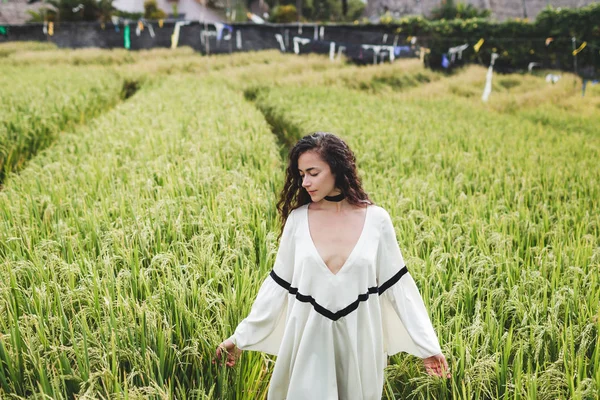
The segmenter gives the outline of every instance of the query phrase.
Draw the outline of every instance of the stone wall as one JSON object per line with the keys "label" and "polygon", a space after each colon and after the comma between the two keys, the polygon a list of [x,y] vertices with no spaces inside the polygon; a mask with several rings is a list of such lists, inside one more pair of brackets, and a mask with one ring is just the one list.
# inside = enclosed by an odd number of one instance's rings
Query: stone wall
{"label": "stone wall", "polygon": [[[220,37],[214,24],[204,24],[194,21],[187,25],[181,26],[178,45],[191,47],[204,54],[227,53],[276,49],[288,52],[294,52],[294,38],[303,39],[297,46],[300,54],[309,53],[336,54],[341,51],[356,63],[369,64],[384,61],[389,62],[392,56],[396,58],[418,57],[418,46],[406,46],[404,37],[401,41],[392,26],[373,25],[357,26],[353,25],[321,26],[314,24],[269,24],[239,23],[231,24],[232,31],[222,30]],[[110,23],[102,24],[95,22],[63,22],[54,26],[54,33],[52,37],[44,33],[42,24],[8,25],[8,35],[0,35],[0,43],[12,41],[46,41],[54,43],[60,48],[79,48],[92,47],[109,49],[114,48],[123,48],[125,30],[122,23],[116,26]],[[176,21],[164,21],[163,27],[153,24],[154,37],[147,28],[136,34],[136,23],[129,23],[130,31],[130,49],[135,50],[155,48],[170,48]]]}

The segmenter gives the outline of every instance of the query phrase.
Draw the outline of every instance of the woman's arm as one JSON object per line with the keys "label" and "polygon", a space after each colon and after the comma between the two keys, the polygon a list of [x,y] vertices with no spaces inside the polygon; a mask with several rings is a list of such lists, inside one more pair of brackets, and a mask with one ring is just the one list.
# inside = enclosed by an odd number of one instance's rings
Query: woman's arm
{"label": "woman's arm", "polygon": [[[241,350],[251,350],[262,351],[270,354],[277,355],[284,329],[288,291],[276,282],[270,273],[263,282],[254,301],[249,315],[240,322],[233,334],[219,345],[216,354],[219,359],[223,348],[229,353],[241,354]],[[285,224],[272,271],[278,276],[290,282],[293,274],[295,244],[294,233],[294,211],[291,212]],[[231,359],[228,355],[227,365],[231,366],[235,365],[235,358]]]}
{"label": "woman's arm", "polygon": [[380,240],[377,258],[377,273],[379,289],[379,294],[391,303],[393,309],[411,339],[412,344],[410,353],[423,359],[428,373],[442,375],[442,369],[448,370],[445,358],[441,351],[438,339],[417,286],[406,266],[398,244],[391,218],[387,212],[383,210],[380,232]]}

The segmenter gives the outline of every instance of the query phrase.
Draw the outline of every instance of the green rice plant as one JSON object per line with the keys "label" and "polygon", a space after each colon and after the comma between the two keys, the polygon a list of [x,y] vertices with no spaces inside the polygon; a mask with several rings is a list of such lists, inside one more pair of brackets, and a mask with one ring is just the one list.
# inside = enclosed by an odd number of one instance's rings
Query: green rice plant
{"label": "green rice plant", "polygon": [[[597,88],[591,86],[583,99],[569,77],[552,86],[535,75],[494,75],[492,96],[486,105],[480,101],[486,69],[473,66],[446,78],[424,70],[413,61],[361,68],[314,55],[288,55],[275,51],[204,57],[182,48],[181,53],[164,50],[141,52],[49,52],[39,58],[21,56],[22,65],[56,62],[79,74],[107,74],[123,81],[144,82],[136,95],[83,125],[64,129],[55,144],[10,176],[0,194],[0,316],[0,383],[0,398],[252,399],[265,397],[274,359],[262,353],[245,352],[234,369],[211,363],[216,346],[249,311],[257,291],[274,260],[278,227],[274,204],[283,176],[285,150],[303,135],[318,129],[339,133],[356,152],[365,187],[375,201],[390,210],[407,264],[421,291],[453,373],[451,381],[427,376],[417,358],[406,355],[393,356],[386,371],[384,398],[565,399],[597,399],[600,383],[599,203],[597,113]],[[93,66],[107,59],[108,67]]]}
{"label": "green rice plant", "polygon": [[39,49],[19,48],[17,44],[10,47],[12,51],[6,54],[3,63],[8,63],[12,65],[48,65],[67,64],[79,66],[100,65],[104,66],[129,64],[144,60],[152,60],[164,57],[177,58],[195,56],[194,50],[189,47],[183,47],[175,49],[158,49],[131,51],[123,48],[107,49],[92,48],[70,49],[57,49],[56,46],[47,46]]}
{"label": "green rice plant", "polygon": [[62,131],[95,117],[120,100],[123,81],[118,75],[104,69],[76,70],[71,68],[27,67],[28,68],[5,66],[0,81],[0,185],[8,173],[21,169],[26,162],[37,153],[51,144]]}
{"label": "green rice plant", "polygon": [[274,63],[257,63],[229,68],[225,74],[222,70],[210,71],[209,75],[212,80],[221,82],[234,89],[241,90],[247,90],[257,87],[271,86],[280,87],[341,87],[382,94],[397,91],[402,91],[423,84],[436,81],[443,76],[438,73],[425,70],[418,60],[398,60],[394,62],[380,65],[358,66],[350,63],[345,59],[332,61],[322,55],[310,54],[288,55]]}
{"label": "green rice plant", "polygon": [[217,344],[233,330],[249,309],[261,282],[269,271],[275,255],[277,226],[274,210],[275,174],[282,169],[275,138],[259,113],[242,95],[194,78],[172,77],[153,87],[143,87],[133,98],[87,124],[61,136],[53,147],[32,160],[20,174],[11,176],[0,196],[0,313],[9,317],[0,321],[0,396],[22,396],[110,398],[124,395],[134,398],[251,398],[246,393],[265,393],[268,384],[270,359],[263,354],[245,353],[234,371],[211,364]]}
{"label": "green rice plant", "polygon": [[323,130],[339,133],[356,152],[366,188],[373,198],[391,212],[409,268],[420,288],[454,374],[450,385],[425,375],[413,356],[393,356],[394,366],[388,369],[386,398],[593,398],[598,395],[597,347],[600,294],[597,284],[600,213],[600,171],[596,166],[600,148],[599,137],[533,123],[519,114],[498,113],[476,100],[441,91],[437,96],[418,96],[418,90],[431,91],[427,84],[402,95],[381,97],[338,88],[274,88],[256,91],[254,99],[282,141],[289,144],[310,131]]}
{"label": "green rice plant", "polygon": [[15,42],[8,42],[0,43],[0,61],[3,57],[7,57],[10,55],[21,52],[29,52],[54,50],[58,48],[55,43],[49,42],[20,41],[19,41]]}

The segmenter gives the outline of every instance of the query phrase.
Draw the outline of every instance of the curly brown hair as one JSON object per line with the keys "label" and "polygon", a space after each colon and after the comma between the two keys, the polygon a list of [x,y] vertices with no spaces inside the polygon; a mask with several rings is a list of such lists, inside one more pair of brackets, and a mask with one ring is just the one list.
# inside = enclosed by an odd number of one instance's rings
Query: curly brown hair
{"label": "curly brown hair", "polygon": [[368,195],[363,189],[356,167],[356,160],[354,154],[344,141],[336,135],[326,132],[317,131],[302,138],[290,149],[288,156],[288,163],[284,185],[277,206],[282,222],[279,238],[281,236],[285,223],[292,210],[311,202],[310,196],[302,186],[302,179],[298,170],[298,160],[300,155],[308,151],[314,151],[328,164],[335,179],[335,185],[344,194],[347,201],[354,206],[366,202],[373,204]]}

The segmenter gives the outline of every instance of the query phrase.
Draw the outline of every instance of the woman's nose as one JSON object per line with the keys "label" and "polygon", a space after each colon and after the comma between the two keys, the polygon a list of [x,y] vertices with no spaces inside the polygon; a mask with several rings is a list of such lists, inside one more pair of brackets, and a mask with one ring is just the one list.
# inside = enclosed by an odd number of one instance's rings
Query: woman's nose
{"label": "woman's nose", "polygon": [[309,186],[310,184],[310,183],[309,179],[305,176],[304,178],[303,176],[302,186],[305,187]]}

